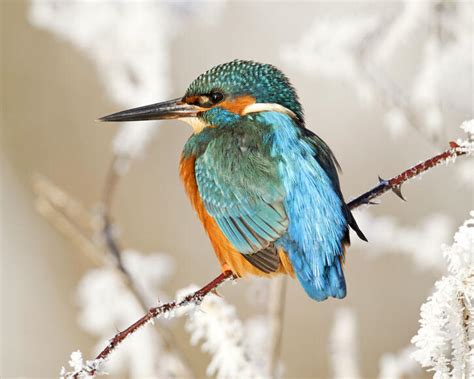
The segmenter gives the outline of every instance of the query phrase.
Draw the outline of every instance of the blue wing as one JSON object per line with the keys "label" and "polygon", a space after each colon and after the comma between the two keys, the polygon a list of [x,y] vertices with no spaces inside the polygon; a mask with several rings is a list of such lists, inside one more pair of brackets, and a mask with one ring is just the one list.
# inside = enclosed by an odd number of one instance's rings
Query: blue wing
{"label": "blue wing", "polygon": [[[360,239],[367,241],[367,239],[359,227],[350,210],[345,203],[341,190],[338,175],[338,168],[340,171],[340,166],[331,150],[321,138],[309,130],[307,129],[302,129],[302,132],[308,142],[313,146],[314,152],[314,157],[322,168],[326,173],[331,181],[334,190],[342,201],[341,207],[349,225],[356,233]],[[349,234],[347,233],[346,239],[348,244],[350,241]]]}
{"label": "blue wing", "polygon": [[348,235],[348,224],[344,201],[339,188],[336,166],[329,149],[323,142],[309,138],[307,131],[288,116],[280,113],[270,112],[258,115],[261,121],[274,126],[272,155],[281,159],[279,169],[286,191],[284,205],[290,221],[287,232],[278,242],[288,254],[296,275],[309,296],[320,302],[330,296],[341,298],[347,293],[342,268],[342,261],[344,254],[344,245]]}

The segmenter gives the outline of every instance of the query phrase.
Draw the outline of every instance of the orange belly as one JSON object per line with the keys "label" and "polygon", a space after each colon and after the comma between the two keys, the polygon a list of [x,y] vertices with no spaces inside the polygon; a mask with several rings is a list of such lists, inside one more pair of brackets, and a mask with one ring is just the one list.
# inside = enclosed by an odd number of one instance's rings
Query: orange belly
{"label": "orange belly", "polygon": [[275,273],[266,273],[260,270],[247,261],[235,248],[224,235],[215,221],[207,212],[199,194],[195,176],[195,158],[191,157],[186,159],[182,158],[180,164],[180,175],[182,179],[187,193],[209,237],[221,266],[222,271],[231,270],[236,276],[241,277],[250,274],[261,276],[271,276],[277,274],[288,274],[294,277],[294,271],[286,253],[282,250],[279,251],[280,261],[280,267]]}

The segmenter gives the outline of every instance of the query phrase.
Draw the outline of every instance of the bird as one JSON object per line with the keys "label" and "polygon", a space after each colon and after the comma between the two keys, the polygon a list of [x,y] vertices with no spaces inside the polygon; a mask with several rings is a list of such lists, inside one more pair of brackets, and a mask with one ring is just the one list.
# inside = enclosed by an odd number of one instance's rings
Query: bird
{"label": "bird", "polygon": [[346,203],[342,194],[338,174],[340,167],[329,146],[306,126],[302,107],[295,89],[283,72],[273,65],[238,59],[211,68],[192,81],[183,97],[122,111],[100,118],[99,121],[112,122],[179,119],[191,125],[192,132],[183,149],[179,165],[180,175],[186,192],[209,237],[223,272],[230,271],[238,278],[253,275],[269,278],[279,274],[285,274],[297,279],[309,297],[320,302],[331,297],[341,299],[346,296],[346,284],[343,269],[347,247],[350,243],[349,229],[352,228],[361,239],[367,241]]}

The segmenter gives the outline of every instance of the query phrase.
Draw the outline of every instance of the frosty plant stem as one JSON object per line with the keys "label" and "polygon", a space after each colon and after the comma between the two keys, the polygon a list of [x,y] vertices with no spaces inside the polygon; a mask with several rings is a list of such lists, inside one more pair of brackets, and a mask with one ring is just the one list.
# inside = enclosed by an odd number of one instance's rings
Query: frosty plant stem
{"label": "frosty plant stem", "polygon": [[[225,271],[203,287],[195,292],[188,295],[183,300],[177,300],[152,308],[141,318],[124,330],[118,333],[111,339],[109,343],[99,354],[94,361],[90,362],[79,371],[64,374],[66,377],[79,378],[85,375],[90,375],[94,376],[100,368],[100,364],[109,357],[118,345],[141,327],[161,316],[165,316],[171,312],[189,305],[199,305],[207,295],[215,290],[226,281],[237,279],[231,271]],[[391,190],[403,199],[400,189],[405,182],[442,163],[462,155],[470,153],[469,148],[465,148],[454,142],[450,142],[450,148],[447,150],[420,163],[404,171],[398,175],[388,180],[379,179],[380,183],[371,189],[348,203],[349,209],[354,209],[365,204],[374,204],[372,200]]]}
{"label": "frosty plant stem", "polygon": [[195,292],[188,295],[181,300],[176,300],[156,307],[150,308],[146,315],[144,316],[124,330],[115,335],[104,350],[98,355],[96,359],[106,359],[114,349],[128,336],[132,334],[142,326],[153,320],[153,319],[176,309],[190,304],[199,305],[202,301],[210,292],[215,290],[228,279],[236,279],[231,271],[225,271],[210,282]]}

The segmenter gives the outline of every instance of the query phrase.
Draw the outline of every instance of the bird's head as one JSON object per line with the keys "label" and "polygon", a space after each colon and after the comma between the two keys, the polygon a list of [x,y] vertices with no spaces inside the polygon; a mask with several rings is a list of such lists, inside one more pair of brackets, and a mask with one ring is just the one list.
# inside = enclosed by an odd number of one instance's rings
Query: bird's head
{"label": "bird's head", "polygon": [[207,127],[229,125],[248,115],[267,111],[284,113],[292,117],[298,122],[303,123],[303,112],[294,89],[284,74],[274,66],[251,61],[235,60],[234,61],[216,66],[197,77],[190,85],[183,97],[164,102],[149,105],[112,114],[101,118],[100,121],[129,121],[175,119],[180,119],[190,124],[196,133]]}

